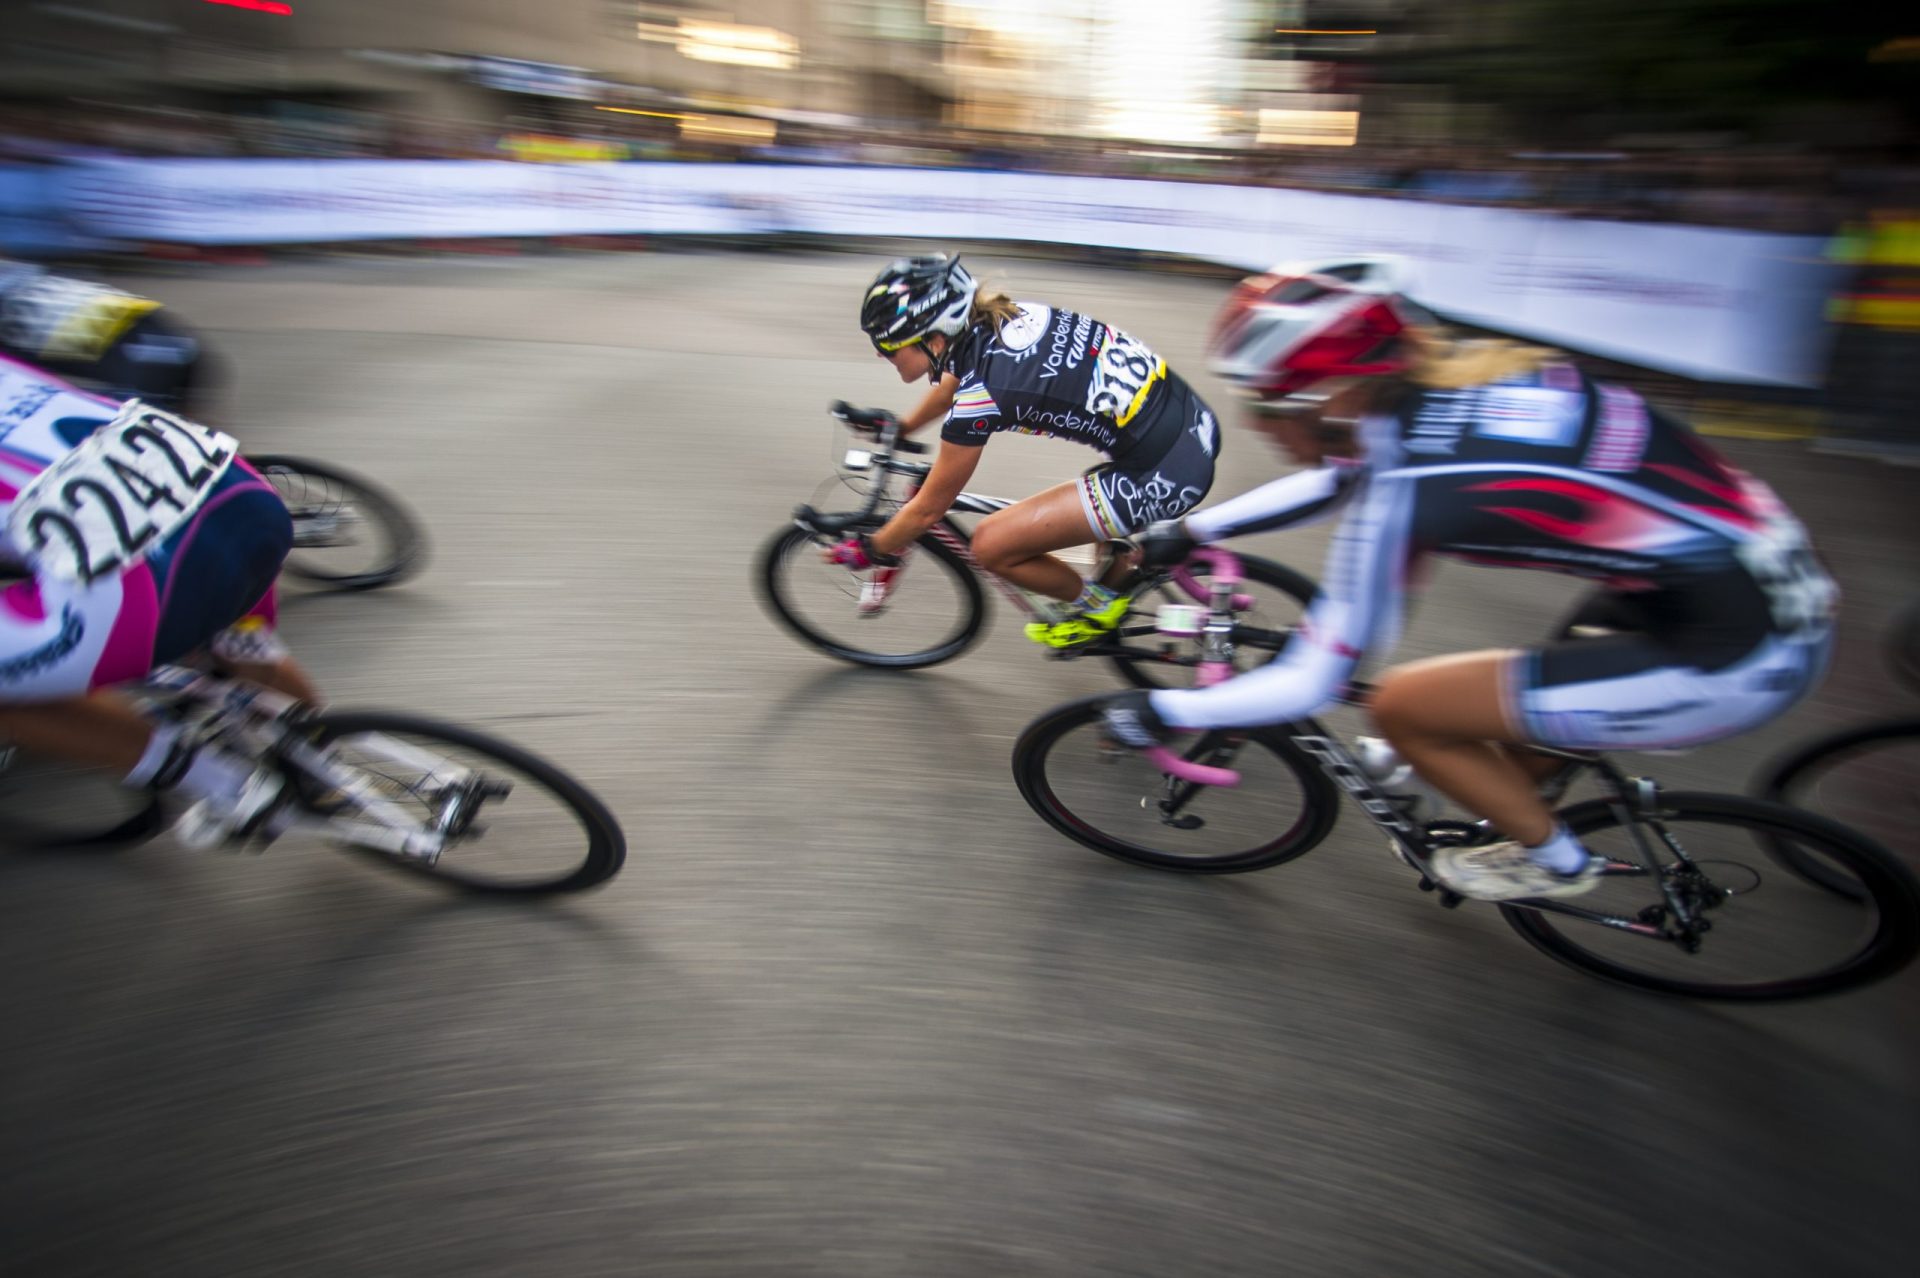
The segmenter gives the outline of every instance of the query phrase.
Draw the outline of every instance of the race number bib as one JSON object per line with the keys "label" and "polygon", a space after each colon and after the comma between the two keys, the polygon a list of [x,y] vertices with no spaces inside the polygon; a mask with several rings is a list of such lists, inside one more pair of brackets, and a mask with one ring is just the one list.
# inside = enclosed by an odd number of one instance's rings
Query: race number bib
{"label": "race number bib", "polygon": [[87,281],[47,276],[7,296],[0,306],[0,343],[51,360],[96,361],[137,319],[161,306],[159,302]]}
{"label": "race number bib", "polygon": [[1094,366],[1088,392],[1087,407],[1092,412],[1109,416],[1121,427],[1126,426],[1143,405],[1154,382],[1165,376],[1166,364],[1147,347],[1120,330],[1108,328],[1106,341]]}
{"label": "race number bib", "polygon": [[130,400],[117,416],[32,480],[16,499],[6,525],[10,542],[26,553],[38,573],[87,584],[120,571],[183,526],[232,463],[237,447],[232,437]]}

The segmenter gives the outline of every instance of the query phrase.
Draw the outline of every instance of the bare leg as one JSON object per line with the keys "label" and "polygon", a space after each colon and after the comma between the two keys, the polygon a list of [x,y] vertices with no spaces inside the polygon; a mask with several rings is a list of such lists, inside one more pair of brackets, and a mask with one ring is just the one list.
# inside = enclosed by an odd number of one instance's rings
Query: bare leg
{"label": "bare leg", "polygon": [[1506,835],[1532,847],[1546,841],[1553,829],[1553,816],[1536,791],[1539,778],[1552,772],[1556,761],[1511,750],[1495,743],[1524,743],[1524,739],[1509,720],[1503,692],[1507,668],[1516,655],[1509,651],[1484,651],[1416,661],[1390,670],[1381,679],[1369,710],[1378,729],[1420,775],[1466,809],[1487,818]]}
{"label": "bare leg", "polygon": [[53,701],[0,706],[0,738],[33,754],[75,763],[114,769],[122,775],[133,769],[144,753],[151,736],[151,726],[126,697],[107,689],[85,695]]}
{"label": "bare leg", "polygon": [[1025,589],[1068,603],[1079,597],[1085,583],[1075,569],[1047,552],[1096,541],[1079,499],[1079,482],[1065,483],[992,514],[980,522],[973,539],[974,554],[983,567]]}
{"label": "bare leg", "polygon": [[314,707],[322,705],[322,695],[310,676],[298,662],[289,657],[274,662],[227,661],[223,663],[236,678],[261,685]]}

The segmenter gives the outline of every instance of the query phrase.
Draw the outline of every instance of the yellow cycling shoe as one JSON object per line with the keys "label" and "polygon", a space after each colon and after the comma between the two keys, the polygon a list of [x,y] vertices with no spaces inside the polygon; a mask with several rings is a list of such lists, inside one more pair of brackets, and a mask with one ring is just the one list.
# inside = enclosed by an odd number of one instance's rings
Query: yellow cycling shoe
{"label": "yellow cycling shoe", "polygon": [[1132,604],[1131,596],[1119,596],[1102,608],[1085,612],[1055,623],[1031,622],[1025,628],[1025,634],[1031,641],[1055,648],[1068,648],[1082,645],[1110,634],[1125,617]]}

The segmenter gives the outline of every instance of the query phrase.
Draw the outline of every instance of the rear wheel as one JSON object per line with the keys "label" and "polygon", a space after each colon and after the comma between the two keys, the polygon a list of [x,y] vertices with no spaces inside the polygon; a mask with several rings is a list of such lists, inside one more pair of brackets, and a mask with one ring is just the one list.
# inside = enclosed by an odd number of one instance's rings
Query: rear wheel
{"label": "rear wheel", "polygon": [[[1674,793],[1660,796],[1657,813],[1624,826],[1609,801],[1589,801],[1562,811],[1562,821],[1613,868],[1592,892],[1565,900],[1564,906],[1603,917],[1590,918],[1513,903],[1499,906],[1508,924],[1544,953],[1590,974],[1642,989],[1699,998],[1758,1001],[1809,997],[1857,987],[1898,971],[1920,950],[1920,885],[1888,852],[1845,826],[1781,805],[1733,795]],[[1831,876],[1843,877],[1855,890],[1844,897],[1794,873],[1776,872],[1769,843],[1784,838]],[[1633,830],[1644,836],[1655,854],[1658,878],[1645,869]],[[1698,913],[1691,927],[1677,915],[1665,893],[1671,892]]]}
{"label": "rear wheel", "polygon": [[283,571],[335,590],[366,590],[390,584],[416,573],[425,564],[425,538],[415,520],[395,497],[360,477],[307,459],[284,456],[250,456],[245,459],[277,490],[293,518],[294,542]]}
{"label": "rear wheel", "polygon": [[1243,778],[1239,787],[1209,787],[1169,778],[1141,754],[1109,740],[1101,721],[1102,696],[1061,705],[1033,722],[1017,740],[1012,766],[1021,795],[1050,826],[1086,847],[1127,862],[1158,869],[1194,873],[1235,873],[1263,869],[1302,855],[1324,839],[1337,817],[1338,794],[1329,778],[1284,736],[1262,730],[1198,733],[1173,747],[1191,761],[1237,770]]}
{"label": "rear wheel", "polygon": [[907,669],[936,665],[959,656],[981,636],[987,607],[978,578],[953,550],[929,533],[906,552],[899,568],[857,572],[823,561],[821,543],[804,530],[792,526],[775,535],[762,552],[757,573],[760,593],[773,615],[805,642],[838,659],[871,667]]}
{"label": "rear wheel", "polygon": [[[371,712],[326,714],[316,720],[317,739],[329,746],[335,758],[366,779],[370,794],[422,829],[444,831],[448,845],[434,863],[342,842],[345,847],[380,863],[474,892],[531,895],[580,891],[603,883],[619,871],[625,859],[625,838],[614,816],[585,787],[546,760],[503,741],[460,727],[405,715]],[[307,794],[311,808],[353,820],[354,799],[331,794]]]}
{"label": "rear wheel", "polygon": [[[1163,604],[1207,605],[1213,576],[1210,569],[1196,562],[1186,567],[1186,583],[1172,577],[1137,595],[1132,608],[1112,638],[1102,641],[1101,654],[1111,657],[1122,677],[1137,687],[1158,688],[1192,686],[1200,657],[1199,638],[1178,638],[1160,634],[1155,621]],[[1304,614],[1317,589],[1314,580],[1278,562],[1238,555],[1243,579],[1236,587],[1235,631],[1235,669],[1245,671],[1273,660]]]}

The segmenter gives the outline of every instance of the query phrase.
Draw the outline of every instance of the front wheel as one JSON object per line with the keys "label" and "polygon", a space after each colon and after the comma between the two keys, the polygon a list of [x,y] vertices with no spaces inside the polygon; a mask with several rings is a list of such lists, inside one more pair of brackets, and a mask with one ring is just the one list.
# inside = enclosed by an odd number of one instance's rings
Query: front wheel
{"label": "front wheel", "polygon": [[756,575],[761,595],[773,615],[805,642],[838,659],[874,668],[911,669],[935,665],[957,657],[980,637],[987,607],[978,578],[953,550],[929,533],[906,552],[899,568],[856,572],[823,561],[820,541],[797,526],[777,532],[762,552]]}
{"label": "front wheel", "polygon": [[1173,747],[1190,760],[1241,772],[1242,784],[1232,788],[1204,786],[1168,777],[1142,755],[1107,738],[1101,719],[1102,696],[1063,704],[1031,723],[1016,743],[1012,766],[1021,796],[1055,830],[1095,851],[1139,866],[1189,873],[1235,873],[1264,869],[1302,855],[1324,839],[1337,817],[1338,793],[1326,775],[1284,736],[1265,730],[1204,732],[1180,739]]}
{"label": "front wheel", "polygon": [[[1657,811],[1623,823],[1612,801],[1594,800],[1565,809],[1560,818],[1611,869],[1592,892],[1567,899],[1560,911],[1514,903],[1499,906],[1507,922],[1537,949],[1582,971],[1637,988],[1698,998],[1755,1001],[1814,997],[1860,986],[1898,971],[1920,951],[1920,884],[1887,851],[1847,827],[1796,809],[1735,795],[1675,793],[1660,795]],[[1794,873],[1777,873],[1770,843],[1781,838],[1854,889],[1844,897]],[[1641,840],[1652,850],[1658,877],[1646,870]]]}
{"label": "front wheel", "polygon": [[365,786],[365,794],[325,792],[307,794],[310,808],[333,816],[342,830],[367,818],[446,834],[446,847],[434,862],[378,851],[342,837],[341,845],[381,863],[474,892],[527,895],[575,892],[596,886],[615,876],[625,861],[625,838],[615,818],[589,790],[549,762],[520,748],[472,730],[427,719],[377,712],[324,714],[315,721],[316,739]]}
{"label": "front wheel", "polygon": [[[1197,562],[1186,565],[1184,578],[1168,577],[1136,595],[1129,611],[1112,637],[1103,641],[1101,652],[1112,659],[1123,678],[1139,688],[1192,687],[1201,654],[1199,637],[1173,637],[1158,633],[1157,612],[1164,604],[1207,605],[1212,581],[1211,569]],[[1273,660],[1302,618],[1317,589],[1313,579],[1283,564],[1252,556],[1238,556],[1243,580],[1234,588],[1235,666],[1240,673]]]}
{"label": "front wheel", "polygon": [[335,590],[359,591],[391,584],[416,573],[424,565],[426,546],[421,528],[397,498],[358,476],[303,458],[276,455],[245,458],[279,493],[293,519],[294,541],[284,571]]}

